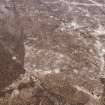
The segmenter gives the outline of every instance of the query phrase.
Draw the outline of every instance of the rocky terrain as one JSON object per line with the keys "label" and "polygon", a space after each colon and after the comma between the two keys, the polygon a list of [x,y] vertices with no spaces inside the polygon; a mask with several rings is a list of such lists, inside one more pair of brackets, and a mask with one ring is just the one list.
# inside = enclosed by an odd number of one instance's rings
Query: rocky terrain
{"label": "rocky terrain", "polygon": [[[24,105],[22,104],[29,105],[88,105],[101,105],[96,101],[99,101],[103,91],[103,86],[100,81],[100,77],[104,77],[105,61],[105,30],[105,1],[103,0],[44,0],[0,0],[0,14],[1,30],[6,30],[16,36],[20,35],[24,35],[25,55],[25,62],[24,66],[26,70],[26,74],[22,77],[24,78],[14,83],[18,88],[17,92],[19,92],[18,96],[16,96],[16,99],[12,97],[13,105]],[[1,105],[8,104],[9,93],[5,98],[1,98]],[[33,82],[31,85],[29,81]],[[101,101],[102,105],[105,104]],[[23,82],[25,80],[26,84]],[[14,93],[16,93],[16,89]]]}

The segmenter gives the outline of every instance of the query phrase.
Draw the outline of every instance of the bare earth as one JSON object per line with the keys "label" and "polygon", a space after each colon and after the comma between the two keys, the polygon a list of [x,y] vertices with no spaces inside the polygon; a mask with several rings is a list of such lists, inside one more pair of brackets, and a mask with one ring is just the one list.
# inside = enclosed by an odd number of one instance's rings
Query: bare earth
{"label": "bare earth", "polygon": [[[9,31],[15,34],[13,23],[16,19],[20,22],[18,25],[23,31],[24,36],[25,40],[24,42],[25,46],[25,66],[26,72],[22,80],[18,80],[18,81],[14,83],[17,87],[25,81],[28,86],[20,88],[19,93],[12,101],[13,105],[99,105],[100,97],[102,96],[103,86],[101,83],[99,78],[103,76],[104,78],[105,60],[105,4],[105,0],[19,0],[15,1],[16,10],[19,16],[14,18],[13,13],[12,2],[9,0],[0,0],[0,18],[4,24],[7,19],[8,23],[7,25]],[[1,98],[0,105],[6,105],[9,103],[8,98],[11,95],[9,94],[3,98]],[[34,79],[34,85],[27,83]]]}

